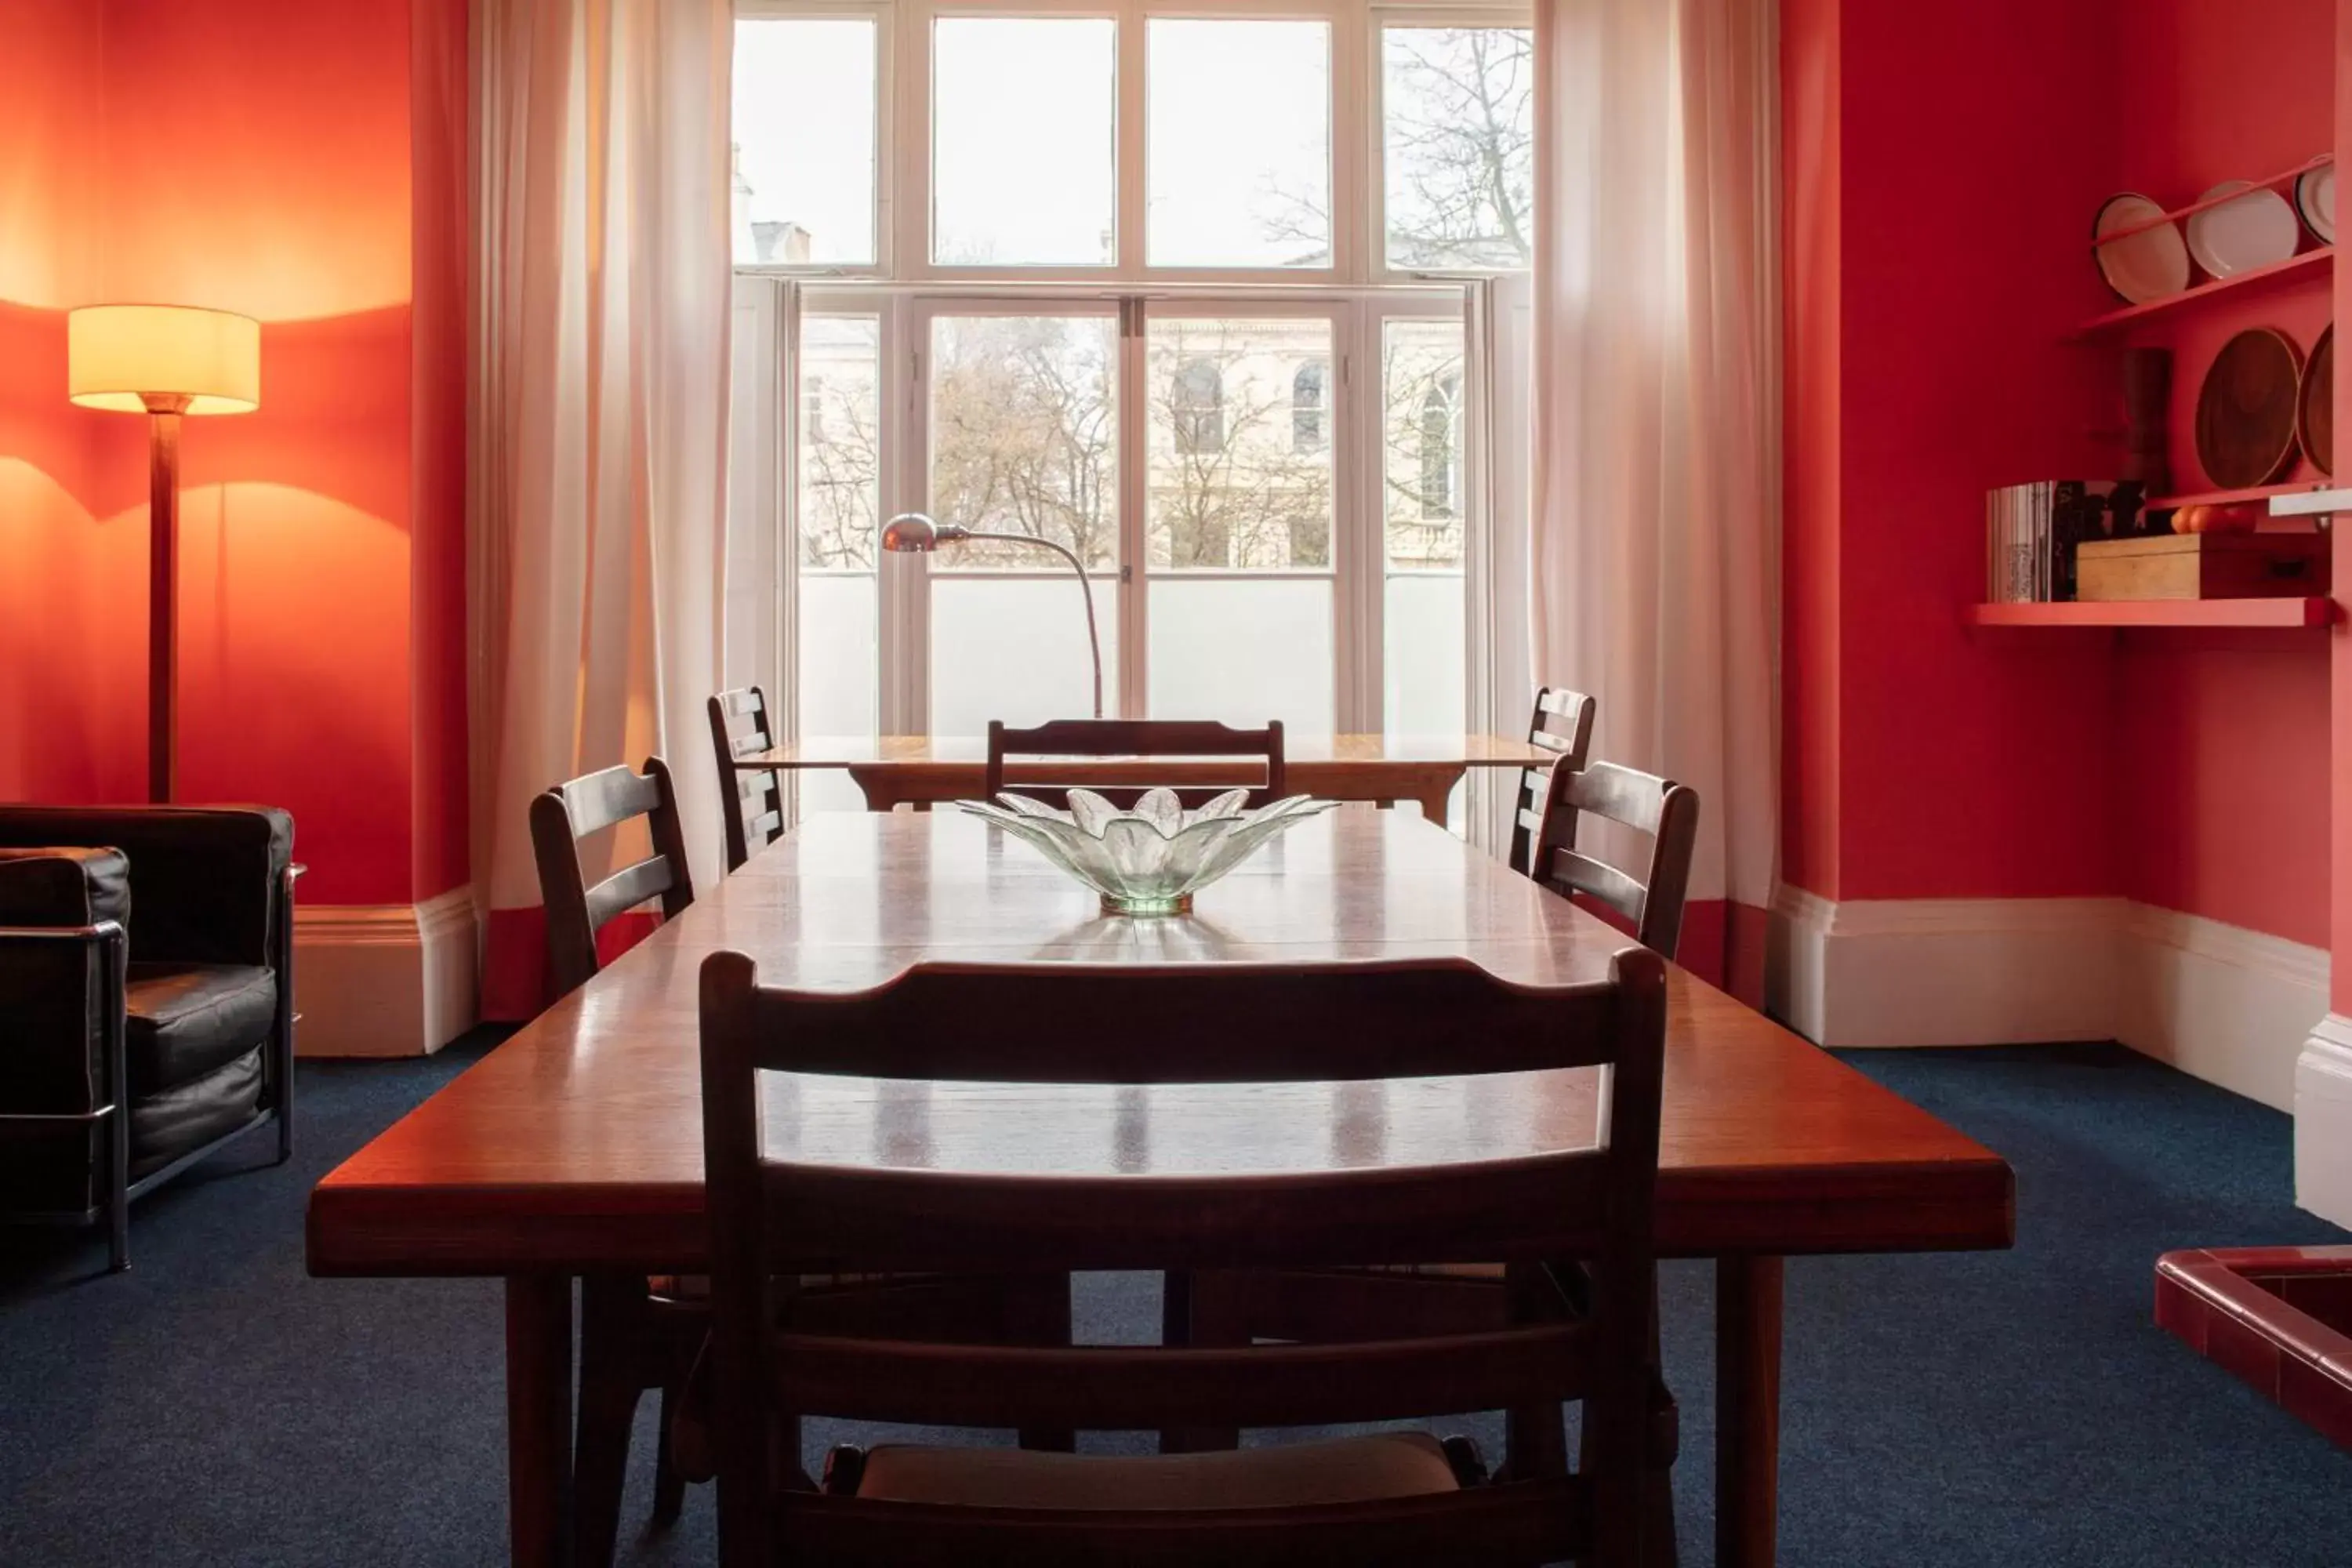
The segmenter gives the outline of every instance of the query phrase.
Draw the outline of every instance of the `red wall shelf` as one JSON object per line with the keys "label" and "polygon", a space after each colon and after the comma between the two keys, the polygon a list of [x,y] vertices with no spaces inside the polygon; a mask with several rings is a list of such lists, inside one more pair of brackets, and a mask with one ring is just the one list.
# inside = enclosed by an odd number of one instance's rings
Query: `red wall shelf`
{"label": "red wall shelf", "polygon": [[2166,601],[1980,604],[1966,607],[1965,623],[1979,627],[2313,627],[2331,625],[2336,613],[2333,599],[2322,596]]}
{"label": "red wall shelf", "polygon": [[2161,496],[2149,499],[2143,502],[2143,511],[2176,510],[2191,504],[2229,505],[2268,499],[2273,496],[2300,494],[2330,488],[2332,481],[2326,479],[2308,479],[2273,485]]}
{"label": "red wall shelf", "polygon": [[2241,294],[2268,285],[2284,284],[2333,265],[2335,247],[2322,246],[2278,263],[2226,279],[2207,282],[2161,299],[2127,306],[2089,320],[2068,335],[2074,340],[2089,339],[2130,327],[2149,319],[2180,310],[2219,296]]}

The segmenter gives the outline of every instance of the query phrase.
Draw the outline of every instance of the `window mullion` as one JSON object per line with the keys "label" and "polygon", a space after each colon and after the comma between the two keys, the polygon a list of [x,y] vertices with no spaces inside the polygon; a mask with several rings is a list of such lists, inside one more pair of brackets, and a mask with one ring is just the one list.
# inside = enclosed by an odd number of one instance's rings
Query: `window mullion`
{"label": "window mullion", "polygon": [[1380,316],[1376,310],[1353,304],[1344,308],[1335,337],[1341,347],[1335,408],[1335,497],[1339,509],[1335,542],[1339,592],[1335,595],[1337,682],[1336,727],[1343,732],[1377,733],[1382,730],[1384,566],[1380,466],[1381,422],[1379,361]]}
{"label": "window mullion", "polygon": [[[927,501],[928,412],[924,381],[916,369],[928,348],[929,315],[913,300],[893,300],[883,315],[885,517],[923,507]],[[880,721],[885,734],[918,734],[929,731],[929,584],[926,556],[879,552],[877,563],[880,574],[878,640],[881,666]]]}
{"label": "window mullion", "polygon": [[1146,305],[1140,294],[1121,298],[1117,406],[1120,583],[1118,593],[1120,689],[1118,711],[1122,718],[1149,715],[1149,574],[1147,567],[1148,449]]}

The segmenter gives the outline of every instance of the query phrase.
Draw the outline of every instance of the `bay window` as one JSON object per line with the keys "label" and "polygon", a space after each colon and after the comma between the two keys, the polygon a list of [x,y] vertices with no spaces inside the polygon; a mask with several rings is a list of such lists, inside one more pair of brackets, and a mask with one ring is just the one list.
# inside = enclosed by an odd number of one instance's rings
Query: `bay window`
{"label": "bay window", "polygon": [[1337,0],[1035,0],[1015,5],[740,0],[735,88],[734,230],[740,289],[773,293],[772,370],[789,384],[775,423],[734,435],[775,448],[784,536],[798,542],[782,586],[799,734],[978,733],[988,722],[1084,714],[1092,701],[1078,584],[1055,553],[976,541],[922,556],[879,553],[879,521],[901,510],[1062,545],[1084,561],[1102,640],[1108,712],[1286,723],[1298,732],[1461,731],[1478,598],[1465,584],[1485,520],[1465,454],[1509,448],[1480,436],[1491,408],[1465,356],[1465,289],[1528,262],[1529,72],[1524,13],[1439,1],[1405,8]]}

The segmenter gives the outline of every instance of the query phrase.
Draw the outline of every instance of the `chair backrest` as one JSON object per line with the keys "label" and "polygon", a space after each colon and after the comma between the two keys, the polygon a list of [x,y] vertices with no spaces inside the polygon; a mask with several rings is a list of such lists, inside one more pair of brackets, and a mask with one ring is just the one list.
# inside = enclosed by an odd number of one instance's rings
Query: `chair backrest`
{"label": "chair backrest", "polygon": [[[693,893],[676,791],[667,765],[657,756],[647,759],[643,775],[618,765],[554,786],[533,799],[530,810],[531,836],[546,917],[549,955],[556,995],[567,994],[598,972],[596,933],[619,914],[658,896],[666,917],[674,917],[692,902]],[[619,868],[591,887],[579,853],[582,839],[638,816],[646,817],[653,848],[647,857]]]}
{"label": "chair backrest", "polygon": [[771,749],[776,742],[763,690],[756,686],[721,692],[708,699],[707,710],[720,784],[727,866],[730,872],[741,867],[751,855],[780,837],[784,829],[783,780],[780,769],[738,770],[736,761]]}
{"label": "chair backrest", "polygon": [[[1671,960],[1678,947],[1700,805],[1695,790],[1660,777],[1602,761],[1571,772],[1563,763],[1553,773],[1543,805],[1545,857],[1538,864],[1537,880],[1563,896],[1582,895],[1612,910],[1633,924],[1638,941]],[[1575,847],[1578,817],[1584,813],[1622,824],[1650,837],[1651,853],[1644,875],[1635,877]]]}
{"label": "chair backrest", "polygon": [[[1054,721],[1034,728],[1013,729],[993,721],[989,724],[986,798],[992,799],[1009,786],[1019,794],[1064,808],[1070,787],[1085,787],[1121,805],[1129,805],[1150,787],[1172,787],[1188,808],[1234,787],[1248,787],[1253,808],[1285,797],[1286,789],[1282,724],[1277,720],[1258,730],[1236,730],[1216,721],[1102,720]],[[1131,776],[1100,784],[1055,775],[1053,758],[1137,758]],[[1263,762],[1262,774],[1253,779],[1238,767],[1226,773],[1214,759],[1255,758]],[[1029,766],[1008,766],[1014,758],[1042,759]]]}
{"label": "chair backrest", "polygon": [[[710,1383],[723,1563],[773,1563],[777,1546],[823,1562],[1423,1563],[1487,1560],[1632,1562],[1639,1542],[1664,994],[1664,961],[1628,946],[1604,983],[1540,991],[1507,986],[1460,961],[1302,967],[1090,965],[924,966],[863,995],[820,997],[761,987],[748,955],[714,953],[700,975],[704,1116],[714,1320]],[[1284,1174],[992,1176],[912,1168],[879,1173],[772,1160],[763,1146],[760,1071],[1060,1083],[1307,1081],[1606,1065],[1605,1147],[1486,1164]],[[789,1451],[803,1415],[928,1425],[1109,1430],[1370,1422],[1584,1400],[1586,1466],[1444,1494],[1358,1504],[1155,1512],[992,1509],[816,1495],[780,1484],[770,1454]],[[1538,1278],[1575,1260],[1591,1293],[1496,1331],[1397,1341],[1291,1345],[1022,1348],[810,1335],[774,1329],[779,1296],[803,1272],[1238,1268],[1499,1259]]]}
{"label": "chair backrest", "polygon": [[1528,737],[1529,744],[1558,754],[1553,763],[1523,769],[1512,804],[1512,835],[1509,855],[1510,867],[1523,875],[1534,877],[1544,849],[1544,806],[1550,778],[1559,769],[1581,770],[1587,761],[1597,706],[1594,697],[1565,689],[1547,687],[1536,698]]}

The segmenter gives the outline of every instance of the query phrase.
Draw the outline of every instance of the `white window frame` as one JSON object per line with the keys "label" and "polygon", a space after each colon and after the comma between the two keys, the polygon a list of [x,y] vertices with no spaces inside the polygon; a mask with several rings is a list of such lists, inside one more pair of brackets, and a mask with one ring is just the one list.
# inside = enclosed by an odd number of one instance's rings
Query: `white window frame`
{"label": "white window frame", "polygon": [[1362,124],[1368,142],[1361,154],[1370,174],[1364,190],[1362,239],[1369,258],[1368,276],[1374,281],[1387,283],[1465,280],[1491,275],[1495,268],[1391,268],[1387,262],[1384,36],[1387,30],[1437,27],[1531,30],[1535,23],[1529,7],[1494,4],[1492,0],[1412,0],[1393,5],[1376,2],[1370,7],[1364,79],[1368,113]]}
{"label": "white window frame", "polygon": [[[1387,26],[1530,26],[1529,10],[1490,0],[736,0],[739,16],[874,18],[877,26],[876,261],[872,266],[768,264],[736,270],[800,279],[803,315],[867,314],[878,318],[882,357],[880,515],[929,509],[929,325],[936,316],[985,313],[1113,313],[1122,321],[1118,395],[1121,429],[1118,680],[1105,694],[1107,713],[1147,712],[1150,573],[1145,570],[1145,321],[1155,315],[1328,317],[1334,327],[1323,416],[1333,471],[1332,565],[1303,572],[1198,571],[1184,577],[1328,576],[1334,582],[1334,726],[1340,732],[1380,732],[1384,726],[1384,617],[1387,570],[1380,368],[1385,323],[1392,318],[1463,319],[1462,281],[1483,271],[1391,270],[1386,265],[1381,32]],[[898,88],[929,80],[932,24],[941,16],[1103,16],[1117,20],[1117,262],[1108,266],[940,267],[930,258],[930,94]],[[1332,265],[1327,268],[1177,268],[1145,265],[1146,21],[1152,18],[1322,20],[1331,28]],[[877,712],[882,734],[920,734],[929,731],[929,557],[883,554],[877,561],[879,660]],[[990,578],[1067,577],[1061,565],[988,570]],[[1464,584],[1483,555],[1479,542],[1465,541]]]}

